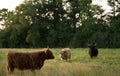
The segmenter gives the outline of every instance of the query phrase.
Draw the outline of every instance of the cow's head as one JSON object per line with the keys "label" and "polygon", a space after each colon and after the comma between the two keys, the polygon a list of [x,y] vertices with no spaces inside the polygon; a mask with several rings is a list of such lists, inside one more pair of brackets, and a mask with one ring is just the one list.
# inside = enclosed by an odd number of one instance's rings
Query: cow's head
{"label": "cow's head", "polygon": [[45,52],[46,56],[46,59],[54,59],[54,56],[52,52],[48,47]]}
{"label": "cow's head", "polygon": [[96,46],[96,44],[94,43],[90,44],[88,44],[89,49],[94,49]]}
{"label": "cow's head", "polygon": [[61,51],[60,50],[59,55],[61,58],[61,60],[67,60],[68,56],[67,58],[67,51]]}

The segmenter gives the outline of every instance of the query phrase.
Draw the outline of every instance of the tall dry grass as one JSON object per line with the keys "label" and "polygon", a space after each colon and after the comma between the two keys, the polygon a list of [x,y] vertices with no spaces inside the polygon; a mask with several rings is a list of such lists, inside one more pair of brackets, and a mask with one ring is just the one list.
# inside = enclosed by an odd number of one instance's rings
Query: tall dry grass
{"label": "tall dry grass", "polygon": [[55,59],[53,60],[46,60],[44,64],[44,65],[41,70],[36,70],[35,73],[34,73],[29,70],[19,71],[21,70],[15,69],[15,70],[13,74],[8,74],[6,70],[6,62],[7,64],[6,58],[7,52],[11,50],[16,51],[25,51],[32,52],[40,50],[41,49],[0,49],[0,76],[120,76],[120,49],[99,49],[99,53],[98,57],[94,59],[90,59],[89,55],[88,54],[88,49],[86,48],[71,49],[72,54],[72,58],[69,62],[63,61],[61,61],[58,55],[58,50],[59,52],[60,48],[58,49],[52,49],[53,53],[54,53]]}

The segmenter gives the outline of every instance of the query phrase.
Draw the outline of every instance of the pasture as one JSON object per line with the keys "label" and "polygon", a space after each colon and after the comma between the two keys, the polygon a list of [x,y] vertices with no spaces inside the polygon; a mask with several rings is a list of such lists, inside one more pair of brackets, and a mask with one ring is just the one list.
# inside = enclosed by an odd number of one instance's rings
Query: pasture
{"label": "pasture", "polygon": [[[67,62],[65,61],[61,61],[59,56],[58,55],[58,51],[62,49],[63,48],[53,48],[50,50],[52,50],[55,57],[55,59],[51,60],[46,60],[43,67],[42,66],[41,70],[36,70],[35,73],[31,72],[31,70],[26,70],[22,71],[17,69],[16,68],[12,75],[13,76],[120,76],[120,49],[98,49],[99,51],[98,57],[93,59],[90,58],[88,54],[88,48],[72,48],[71,51],[72,57],[71,55],[71,60]],[[7,72],[6,68],[7,62],[6,55],[7,57],[7,52],[11,50],[16,51],[26,51],[31,52],[38,51],[41,49],[0,49],[0,76],[10,76]]]}

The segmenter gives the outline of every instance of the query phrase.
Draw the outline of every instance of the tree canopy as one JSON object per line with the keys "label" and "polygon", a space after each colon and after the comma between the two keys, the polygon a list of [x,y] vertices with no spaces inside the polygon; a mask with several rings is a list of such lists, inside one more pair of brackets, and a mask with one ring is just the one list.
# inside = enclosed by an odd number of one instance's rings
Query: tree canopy
{"label": "tree canopy", "polygon": [[120,1],[118,0],[108,0],[108,5],[112,8],[111,11],[105,14],[104,13],[105,10],[102,9],[101,6],[91,4],[93,0],[24,0],[22,4],[18,5],[13,11],[9,11],[9,10],[4,8],[0,10],[0,22],[2,22],[3,29],[0,29],[0,47],[3,48],[33,48],[46,47],[48,46],[53,48],[60,47],[71,47],[76,48],[83,47],[87,47],[87,44],[94,42],[97,43],[98,47],[109,48],[119,48],[120,42],[120,34],[119,36],[120,30],[120,10],[119,12],[120,6]]}

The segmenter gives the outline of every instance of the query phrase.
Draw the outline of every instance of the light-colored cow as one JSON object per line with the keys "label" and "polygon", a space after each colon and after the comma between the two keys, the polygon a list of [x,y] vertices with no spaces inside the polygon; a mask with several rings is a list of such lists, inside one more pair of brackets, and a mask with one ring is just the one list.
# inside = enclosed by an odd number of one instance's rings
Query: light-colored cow
{"label": "light-colored cow", "polygon": [[61,60],[66,60],[67,62],[70,58],[71,60],[71,53],[70,48],[66,48],[62,49],[60,52],[59,50],[59,55],[61,58]]}

